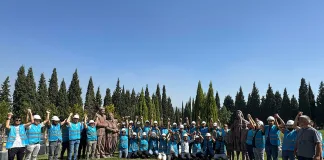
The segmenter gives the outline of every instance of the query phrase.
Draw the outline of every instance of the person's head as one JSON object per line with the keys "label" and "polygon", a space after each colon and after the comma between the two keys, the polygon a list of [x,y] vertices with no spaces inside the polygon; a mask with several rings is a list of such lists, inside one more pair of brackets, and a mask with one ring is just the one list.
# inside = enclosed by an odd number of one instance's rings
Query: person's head
{"label": "person's head", "polygon": [[138,133],[134,132],[133,131],[132,138],[136,138],[137,134]]}
{"label": "person's head", "polygon": [[223,139],[223,137],[222,136],[218,136],[217,139],[218,141],[222,141]]}
{"label": "person's head", "polygon": [[52,120],[52,124],[55,125],[57,125],[60,121],[60,120],[57,116],[53,116],[51,120]]}
{"label": "person's head", "polygon": [[183,136],[184,141],[187,141],[188,140],[188,136],[189,135],[185,134]]}
{"label": "person's head", "polygon": [[193,128],[196,124],[196,122],[194,121],[193,122],[192,120],[191,125]]}
{"label": "person's head", "polygon": [[290,131],[292,131],[294,128],[293,129],[294,121],[292,120],[288,120],[286,124],[286,128]]}
{"label": "person's head", "polygon": [[171,141],[174,141],[175,140],[175,136],[173,135],[171,136],[170,137]]}
{"label": "person's head", "polygon": [[90,126],[93,127],[95,126],[95,124],[94,120],[90,120],[89,123]]}
{"label": "person's head", "polygon": [[145,126],[147,126],[147,128],[150,124],[150,123],[147,119],[145,122]]}
{"label": "person's head", "polygon": [[103,115],[105,114],[105,109],[106,108],[102,107],[100,109],[100,114]]}
{"label": "person's head", "polygon": [[125,128],[126,127],[126,123],[124,122],[122,122],[122,128]]}
{"label": "person's head", "polygon": [[202,123],[202,127],[205,127],[206,126],[206,122],[204,121],[202,121],[201,125]]}
{"label": "person's head", "polygon": [[247,124],[247,125],[249,129],[253,129],[253,125],[250,123]]}
{"label": "person's head", "polygon": [[195,137],[195,141],[198,142],[200,142],[200,137],[196,135]]}
{"label": "person's head", "polygon": [[275,118],[273,116],[269,116],[267,119],[268,123],[270,126],[274,125]]}
{"label": "person's head", "polygon": [[141,123],[139,120],[136,125],[138,127],[140,127]]}
{"label": "person's head", "polygon": [[257,129],[262,129],[260,128],[264,126],[264,123],[261,121],[259,120],[255,123],[257,123]]}
{"label": "person's head", "polygon": [[109,119],[112,120],[114,119],[114,115],[111,111],[109,114]]}
{"label": "person's head", "polygon": [[187,127],[187,123],[185,123],[183,124],[186,129]]}
{"label": "person's head", "polygon": [[21,117],[19,116],[15,116],[13,120],[14,120],[14,125],[16,125],[16,126],[21,124]]}
{"label": "person's head", "polygon": [[243,117],[243,115],[242,111],[238,110],[236,112],[236,118],[239,119],[241,117]]}
{"label": "person's head", "polygon": [[216,129],[218,128],[218,124],[216,123],[217,122],[213,123],[213,128]]}
{"label": "person's head", "polygon": [[206,139],[209,140],[211,139],[211,134],[209,133],[206,134]]}
{"label": "person's head", "polygon": [[165,141],[166,137],[166,134],[164,133],[163,132],[162,137]]}
{"label": "person's head", "polygon": [[157,139],[156,133],[154,132],[151,133],[151,138],[155,139],[156,137]]}
{"label": "person's head", "polygon": [[227,131],[228,129],[228,125],[226,124],[224,124],[224,130]]}
{"label": "person's head", "polygon": [[41,117],[39,115],[35,115],[33,116],[34,120],[34,124],[38,125],[38,123],[39,125],[41,121]]}
{"label": "person's head", "polygon": [[301,128],[305,128],[309,127],[311,123],[311,119],[306,115],[301,115],[298,120],[299,124],[299,125]]}
{"label": "person's head", "polygon": [[154,123],[154,127],[157,127],[158,126],[158,122],[156,121],[152,122]]}
{"label": "person's head", "polygon": [[126,129],[124,127],[121,131],[121,133],[124,137],[126,134]]}
{"label": "person's head", "polygon": [[173,123],[172,127],[175,128],[177,128],[177,123]]}
{"label": "person's head", "polygon": [[129,122],[130,127],[131,126],[133,126],[133,121],[131,119]]}
{"label": "person's head", "polygon": [[179,129],[181,130],[179,131],[183,131],[184,127],[184,125],[180,125]]}
{"label": "person's head", "polygon": [[79,115],[77,114],[73,116],[73,120],[72,121],[73,123],[77,123],[79,120]]}
{"label": "person's head", "polygon": [[143,132],[142,135],[143,138],[145,139],[147,136],[146,132]]}

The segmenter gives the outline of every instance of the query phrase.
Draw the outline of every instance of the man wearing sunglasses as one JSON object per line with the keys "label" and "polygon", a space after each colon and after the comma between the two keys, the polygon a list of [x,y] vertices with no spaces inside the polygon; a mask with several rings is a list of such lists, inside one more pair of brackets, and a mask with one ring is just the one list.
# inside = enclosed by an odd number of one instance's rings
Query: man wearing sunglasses
{"label": "man wearing sunglasses", "polygon": [[[14,160],[14,159],[17,154],[17,160],[23,160],[24,155],[25,151],[25,146],[28,145],[28,141],[26,133],[26,128],[30,126],[33,123],[31,118],[31,122],[29,122],[25,124],[21,124],[21,117],[17,116],[14,117],[14,121],[12,125],[10,125],[10,121],[13,115],[11,112],[7,114],[9,115],[8,116],[6,122],[7,135],[8,139],[7,140],[6,147],[8,150],[8,160]],[[27,112],[27,117],[28,115],[32,118],[32,114],[30,109],[28,109]]]}

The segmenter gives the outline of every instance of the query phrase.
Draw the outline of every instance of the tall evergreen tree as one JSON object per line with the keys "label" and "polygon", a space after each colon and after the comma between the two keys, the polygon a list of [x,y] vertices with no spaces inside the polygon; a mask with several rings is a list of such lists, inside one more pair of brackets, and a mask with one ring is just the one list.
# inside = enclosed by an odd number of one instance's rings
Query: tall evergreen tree
{"label": "tall evergreen tree", "polygon": [[135,118],[135,116],[140,116],[136,113],[137,109],[136,111],[137,105],[137,101],[136,94],[134,88],[132,89],[131,98],[131,105],[130,103],[131,110],[130,108],[131,112],[130,111],[131,115],[130,115],[134,120]]}
{"label": "tall evergreen tree", "polygon": [[64,79],[63,79],[60,85],[60,86],[57,98],[57,107],[59,112],[59,116],[60,115],[64,117],[67,117],[69,113],[68,110],[69,105],[68,100],[68,96],[66,86]]}
{"label": "tall evergreen tree", "polygon": [[126,100],[125,93],[126,95],[125,91],[124,84],[121,91],[121,95],[120,104],[119,102],[121,112],[121,116],[127,116],[130,114],[127,112],[127,108],[125,104],[125,98]]}
{"label": "tall evergreen tree", "polygon": [[155,94],[158,101],[159,106],[157,106],[155,107],[159,110],[160,116],[161,117],[163,117],[162,102],[162,98],[160,90],[159,84],[157,84],[156,93]]}
{"label": "tall evergreen tree", "polygon": [[57,106],[57,102],[58,90],[59,90],[58,85],[58,80],[57,75],[56,68],[54,68],[50,79],[49,82],[48,94],[49,102],[54,105]]}
{"label": "tall evergreen tree", "polygon": [[25,70],[24,66],[21,66],[18,71],[17,74],[18,77],[17,78],[15,82],[15,89],[13,95],[13,114],[16,115],[20,115],[20,116],[25,113],[25,110],[30,106],[26,106],[27,101],[29,96],[28,97],[27,91]]}
{"label": "tall evergreen tree", "polygon": [[282,102],[280,113],[281,118],[284,120],[288,120],[292,117],[291,110],[291,106],[290,99],[287,92],[286,87],[284,90]]}
{"label": "tall evergreen tree", "polygon": [[[202,115],[201,114],[204,109],[204,96],[205,98],[204,94],[201,84],[200,80],[198,83],[198,84],[196,96],[195,102],[195,106],[192,107],[194,107],[193,110],[193,119],[196,120],[199,118],[197,117]],[[202,116],[201,118],[203,118]]]}
{"label": "tall evergreen tree", "polygon": [[261,112],[255,116],[260,116],[255,118],[258,118],[262,120],[262,121],[266,121],[266,120],[269,115],[268,111],[267,113],[268,110],[266,104],[266,98],[263,96],[262,95],[260,106],[260,110]]}
{"label": "tall evergreen tree", "polygon": [[35,112],[34,110],[37,110],[37,100],[36,95],[37,97],[36,88],[36,84],[35,82],[32,68],[30,67],[28,70],[27,76],[26,79],[26,83],[27,93],[28,97],[27,102],[29,106],[29,108],[30,108]]}
{"label": "tall evergreen tree", "polygon": [[79,81],[77,70],[77,68],[74,73],[69,87],[68,94],[69,107],[72,107],[76,105],[81,106],[83,106],[82,97],[81,98],[82,91],[80,86]]}
{"label": "tall evergreen tree", "polygon": [[243,95],[242,87],[240,87],[239,91],[236,96],[235,99],[235,110],[240,110],[244,113],[247,111],[246,106],[246,102],[244,98],[244,93]]}
{"label": "tall evergreen tree", "polygon": [[182,106],[181,113],[181,117],[184,118],[184,111],[183,100],[182,102]]}
{"label": "tall evergreen tree", "polygon": [[149,106],[150,106],[150,102],[151,100],[149,91],[148,86],[149,85],[146,85],[145,94],[146,105]]}
{"label": "tall evergreen tree", "polygon": [[96,108],[94,108],[95,110],[94,111],[98,110],[102,105],[102,97],[100,91],[100,87],[98,87],[97,90],[95,98],[96,99],[95,104]]}
{"label": "tall evergreen tree", "polygon": [[150,99],[148,109],[148,117],[150,121],[151,119],[156,120],[156,110],[155,103],[153,102],[154,101]]}
{"label": "tall evergreen tree", "polygon": [[179,123],[179,118],[180,116],[178,108],[176,106],[175,113],[175,120],[173,120],[177,123]]}
{"label": "tall evergreen tree", "polygon": [[166,89],[164,85],[163,84],[162,95],[162,114],[165,125],[167,123],[167,119],[170,118],[167,116],[171,116],[167,113],[169,113],[168,104],[166,93]]}
{"label": "tall evergreen tree", "polygon": [[275,96],[273,92],[272,88],[269,84],[265,99],[265,103],[262,109],[263,109],[264,113],[263,111],[264,117],[262,118],[266,119],[267,116],[273,115],[278,112],[276,111],[278,110],[275,110],[276,101]]}
{"label": "tall evergreen tree", "polygon": [[93,81],[91,76],[88,83],[88,85],[85,99],[85,103],[84,110],[88,113],[89,117],[93,117],[96,112],[96,99],[94,90],[94,86]]}
{"label": "tall evergreen tree", "polygon": [[216,101],[216,105],[218,109],[219,111],[221,107],[220,100],[218,92],[216,92],[215,101]]}
{"label": "tall evergreen tree", "polygon": [[294,95],[293,95],[291,99],[291,114],[294,115],[290,118],[292,119],[296,116],[299,110],[299,105],[297,100]]}
{"label": "tall evergreen tree", "polygon": [[[256,116],[261,113],[260,106],[260,97],[258,88],[256,86],[255,81],[253,84],[252,93],[251,91],[249,102],[248,101],[249,107],[249,113],[252,115]],[[245,112],[244,114],[246,114]]]}
{"label": "tall evergreen tree", "polygon": [[112,101],[111,92],[109,88],[106,89],[106,94],[104,98],[104,106],[107,106],[112,104]]}
{"label": "tall evergreen tree", "polygon": [[10,89],[10,84],[9,77],[6,77],[5,81],[2,83],[0,93],[0,104],[3,101],[9,104],[11,104],[11,100]]}
{"label": "tall evergreen tree", "polygon": [[161,116],[160,111],[158,107],[160,106],[158,99],[154,93],[152,96],[152,100],[154,104],[156,112],[156,117],[155,115],[156,119],[156,120],[160,120]]}
{"label": "tall evergreen tree", "polygon": [[309,82],[308,89],[308,95],[310,107],[311,114],[310,115],[312,120],[316,121],[315,122],[317,121],[316,112],[316,108],[315,97],[310,84]]}
{"label": "tall evergreen tree", "polygon": [[122,91],[120,86],[120,82],[119,78],[118,78],[115,91],[114,92],[112,96],[112,100],[115,107],[115,112],[116,110],[119,115],[124,115],[124,111],[120,110],[122,109],[121,104],[122,99],[121,94]]}
{"label": "tall evergreen tree", "polygon": [[138,111],[137,115],[143,116],[143,119],[146,120],[148,119],[148,109],[146,105],[145,95],[144,94],[144,90],[142,89],[139,99],[138,107]]}
{"label": "tall evergreen tree", "polygon": [[276,111],[276,113],[280,113],[280,112],[282,105],[282,99],[281,95],[279,91],[276,91],[275,94],[275,105],[274,109],[275,107],[274,111]]}
{"label": "tall evergreen tree", "polygon": [[319,87],[318,95],[316,100],[317,106],[317,114],[318,112],[317,117],[318,117],[317,120],[317,122],[318,120],[317,125],[323,125],[324,123],[324,115],[323,117],[324,111],[324,84],[322,80]]}
{"label": "tall evergreen tree", "polygon": [[194,112],[195,100],[193,97],[191,105],[191,119],[193,122],[194,119],[194,114],[195,116]]}
{"label": "tall evergreen tree", "polygon": [[299,90],[299,110],[303,112],[303,114],[310,116],[311,116],[311,113],[309,100],[308,91],[308,87],[304,78],[301,79],[301,84]]}
{"label": "tall evergreen tree", "polygon": [[126,92],[124,96],[124,104],[126,109],[126,113],[129,113],[126,115],[131,116],[131,95],[129,90],[126,90]]}
{"label": "tall evergreen tree", "polygon": [[207,119],[205,120],[210,120],[212,118],[213,120],[217,120],[218,118],[218,110],[216,105],[216,101],[215,101],[213,88],[212,86],[212,82],[210,82],[209,87],[207,94],[207,96],[205,102],[205,112],[201,112],[206,114],[201,116],[203,117],[201,118]]}
{"label": "tall evergreen tree", "polygon": [[40,77],[37,93],[37,101],[38,106],[37,109],[35,109],[34,113],[45,116],[46,114],[46,110],[49,109],[50,105],[49,107],[50,102],[49,104],[48,92],[47,88],[46,81],[44,74],[42,73]]}
{"label": "tall evergreen tree", "polygon": [[174,123],[175,119],[174,109],[172,105],[171,99],[169,96],[167,99],[167,114],[169,118],[170,116],[171,121],[173,121]]}
{"label": "tall evergreen tree", "polygon": [[231,96],[229,95],[227,95],[224,100],[223,107],[224,107],[228,108],[226,109],[232,112],[234,112],[235,108],[234,110],[234,102]]}

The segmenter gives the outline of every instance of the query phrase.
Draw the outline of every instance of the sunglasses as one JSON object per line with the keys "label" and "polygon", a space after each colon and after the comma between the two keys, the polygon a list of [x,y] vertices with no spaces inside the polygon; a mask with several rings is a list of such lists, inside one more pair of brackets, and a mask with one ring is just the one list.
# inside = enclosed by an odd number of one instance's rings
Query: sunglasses
{"label": "sunglasses", "polygon": [[22,120],[18,119],[14,121],[19,122]]}

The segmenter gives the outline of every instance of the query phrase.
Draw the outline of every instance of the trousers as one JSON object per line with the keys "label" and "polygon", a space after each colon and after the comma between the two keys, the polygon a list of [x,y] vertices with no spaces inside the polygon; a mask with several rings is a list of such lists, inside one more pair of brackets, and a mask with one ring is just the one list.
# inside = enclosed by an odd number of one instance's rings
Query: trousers
{"label": "trousers", "polygon": [[37,158],[38,153],[40,149],[40,144],[31,144],[33,145],[28,145],[26,148],[26,154],[25,159],[27,160],[31,160],[29,159],[33,160],[36,160]]}

